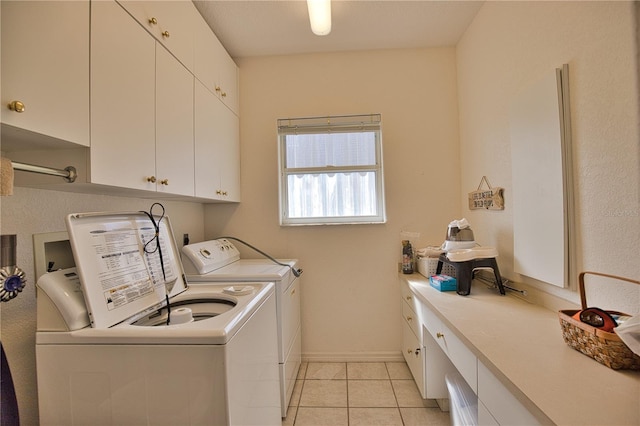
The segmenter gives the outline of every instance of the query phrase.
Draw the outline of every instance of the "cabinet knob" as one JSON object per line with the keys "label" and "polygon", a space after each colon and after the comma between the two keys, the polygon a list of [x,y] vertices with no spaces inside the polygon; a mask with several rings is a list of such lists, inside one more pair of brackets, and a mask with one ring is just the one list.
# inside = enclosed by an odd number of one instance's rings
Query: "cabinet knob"
{"label": "cabinet knob", "polygon": [[23,103],[20,101],[19,101],[16,100],[9,103],[8,106],[9,109],[19,113],[21,113],[25,111],[25,107]]}
{"label": "cabinet knob", "polygon": [[444,334],[439,332],[437,332],[436,335],[437,338],[444,338]]}
{"label": "cabinet knob", "polygon": [[169,183],[168,179],[162,179],[161,181],[160,179],[160,184],[163,185],[164,185],[168,186],[169,184]]}
{"label": "cabinet knob", "polygon": [[222,194],[223,196],[227,196],[228,194],[228,192],[227,191],[223,191]]}
{"label": "cabinet knob", "polygon": [[414,353],[417,357],[419,355],[421,350],[420,348],[416,348]]}
{"label": "cabinet knob", "polygon": [[411,322],[412,321],[412,317],[410,316],[408,316],[407,319],[408,322]]}
{"label": "cabinet knob", "polygon": [[156,182],[156,178],[155,176],[151,176],[146,178],[147,182],[154,183]]}
{"label": "cabinet knob", "polygon": [[221,89],[220,87],[216,85],[215,87],[215,91],[218,92],[222,91],[221,90]]}
{"label": "cabinet knob", "polygon": [[153,25],[156,25],[157,23],[157,19],[155,17],[151,17],[149,20],[149,23]]}
{"label": "cabinet knob", "polygon": [[218,195],[222,195],[222,191],[221,190],[217,190],[216,193]]}
{"label": "cabinet knob", "polygon": [[170,33],[169,32],[165,30],[165,31],[162,32],[162,36],[165,38],[169,38],[170,37]]}
{"label": "cabinet knob", "polygon": [[227,96],[226,92],[222,92],[221,95],[222,97],[226,97]]}
{"label": "cabinet knob", "polygon": [[406,296],[406,300],[411,301],[412,300],[412,296]]}

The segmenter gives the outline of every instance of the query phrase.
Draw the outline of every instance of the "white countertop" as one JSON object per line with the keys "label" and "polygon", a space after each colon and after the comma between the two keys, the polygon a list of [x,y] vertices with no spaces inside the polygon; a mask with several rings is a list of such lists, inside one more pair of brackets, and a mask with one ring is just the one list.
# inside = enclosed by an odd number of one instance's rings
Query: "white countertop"
{"label": "white countertop", "polygon": [[490,289],[481,282],[473,281],[470,296],[461,296],[453,292],[440,292],[430,287],[427,278],[417,273],[407,275],[399,274],[401,280],[405,280],[417,297],[437,314],[440,318],[523,405],[543,423],[551,423],[561,425],[640,425],[640,371],[613,370],[569,347],[563,340],[557,313],[540,306],[527,303],[508,291],[506,296],[500,296],[497,289]]}

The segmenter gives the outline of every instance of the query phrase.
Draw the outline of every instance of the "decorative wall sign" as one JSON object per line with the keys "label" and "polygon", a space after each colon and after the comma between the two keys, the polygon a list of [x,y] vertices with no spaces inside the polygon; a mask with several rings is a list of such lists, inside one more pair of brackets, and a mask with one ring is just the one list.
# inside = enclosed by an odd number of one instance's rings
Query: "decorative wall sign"
{"label": "decorative wall sign", "polygon": [[[480,209],[497,210],[504,210],[504,199],[503,197],[504,189],[500,187],[492,187],[485,175],[483,176],[477,190],[469,193],[468,195],[469,209],[472,210]],[[486,183],[488,189],[482,189],[483,183]]]}

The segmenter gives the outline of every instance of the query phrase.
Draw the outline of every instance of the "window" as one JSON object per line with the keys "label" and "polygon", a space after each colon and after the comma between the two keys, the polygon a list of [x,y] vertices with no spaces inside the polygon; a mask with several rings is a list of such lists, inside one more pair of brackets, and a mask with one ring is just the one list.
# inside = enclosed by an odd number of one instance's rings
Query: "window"
{"label": "window", "polygon": [[382,223],[386,221],[384,202],[381,130],[381,115],[374,114],[354,116],[283,119],[278,120],[280,184],[280,224],[287,225],[347,224],[360,223]]}

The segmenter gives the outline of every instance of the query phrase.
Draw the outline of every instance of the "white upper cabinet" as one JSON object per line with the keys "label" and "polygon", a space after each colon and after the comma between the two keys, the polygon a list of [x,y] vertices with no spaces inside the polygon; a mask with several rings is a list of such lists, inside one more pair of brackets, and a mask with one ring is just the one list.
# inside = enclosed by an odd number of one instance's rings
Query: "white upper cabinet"
{"label": "white upper cabinet", "polygon": [[[148,190],[188,196],[194,196],[193,97],[193,75],[138,25],[130,17],[119,5],[113,2],[97,2],[92,12],[92,62],[95,66],[92,73],[92,111],[91,182],[119,187]],[[120,29],[116,32],[108,31],[115,25]]]}
{"label": "white upper cabinet", "polygon": [[109,0],[92,3],[91,76],[91,133],[92,137],[90,174],[91,182],[121,187],[139,189],[155,189],[155,136],[155,41],[136,24],[119,5]]}
{"label": "white upper cabinet", "polygon": [[222,127],[223,143],[220,148],[219,155],[222,160],[221,173],[221,186],[223,199],[227,201],[240,202],[241,198],[240,142],[239,131],[239,118],[226,108],[221,116],[224,123]]}
{"label": "white upper cabinet", "polygon": [[[10,140],[16,135],[22,140],[42,139],[42,135],[84,146],[89,146],[89,1],[1,1],[1,100],[3,131],[3,149],[14,148]],[[26,135],[16,129],[29,131]]]}
{"label": "white upper cabinet", "polygon": [[151,1],[117,0],[121,5],[153,36],[161,43],[188,69],[193,72],[194,62],[194,19],[201,18],[193,3],[189,0]]}
{"label": "white upper cabinet", "polygon": [[91,47],[91,137],[92,141],[90,155],[91,159],[90,182],[126,188],[155,190],[155,42],[119,5],[112,1],[92,2],[91,24],[92,28]]}
{"label": "white upper cabinet", "polygon": [[238,118],[210,91],[199,81],[195,81],[195,170],[196,176],[195,191],[196,197],[236,202],[240,202],[240,164],[239,125]]}
{"label": "white upper cabinet", "polygon": [[211,91],[229,108],[237,115],[239,115],[239,85],[238,68],[233,60],[226,51],[220,42],[203,19],[199,17],[196,22],[195,29],[195,63],[194,74],[204,85],[207,89]]}
{"label": "white upper cabinet", "polygon": [[[155,1],[100,0],[91,2],[75,1],[0,1],[2,25],[2,147],[14,160],[62,169],[71,164],[78,170],[76,183],[59,186],[59,181],[33,174],[20,174],[16,186],[50,187],[59,190],[184,199],[199,201],[240,201],[240,165],[237,67],[189,0]],[[199,38],[205,39],[208,47],[202,49],[200,63],[215,64],[211,71],[201,75],[213,76],[207,89],[195,77],[195,47]]]}
{"label": "white upper cabinet", "polygon": [[194,196],[194,76],[160,45],[156,45],[156,158],[157,192]]}

